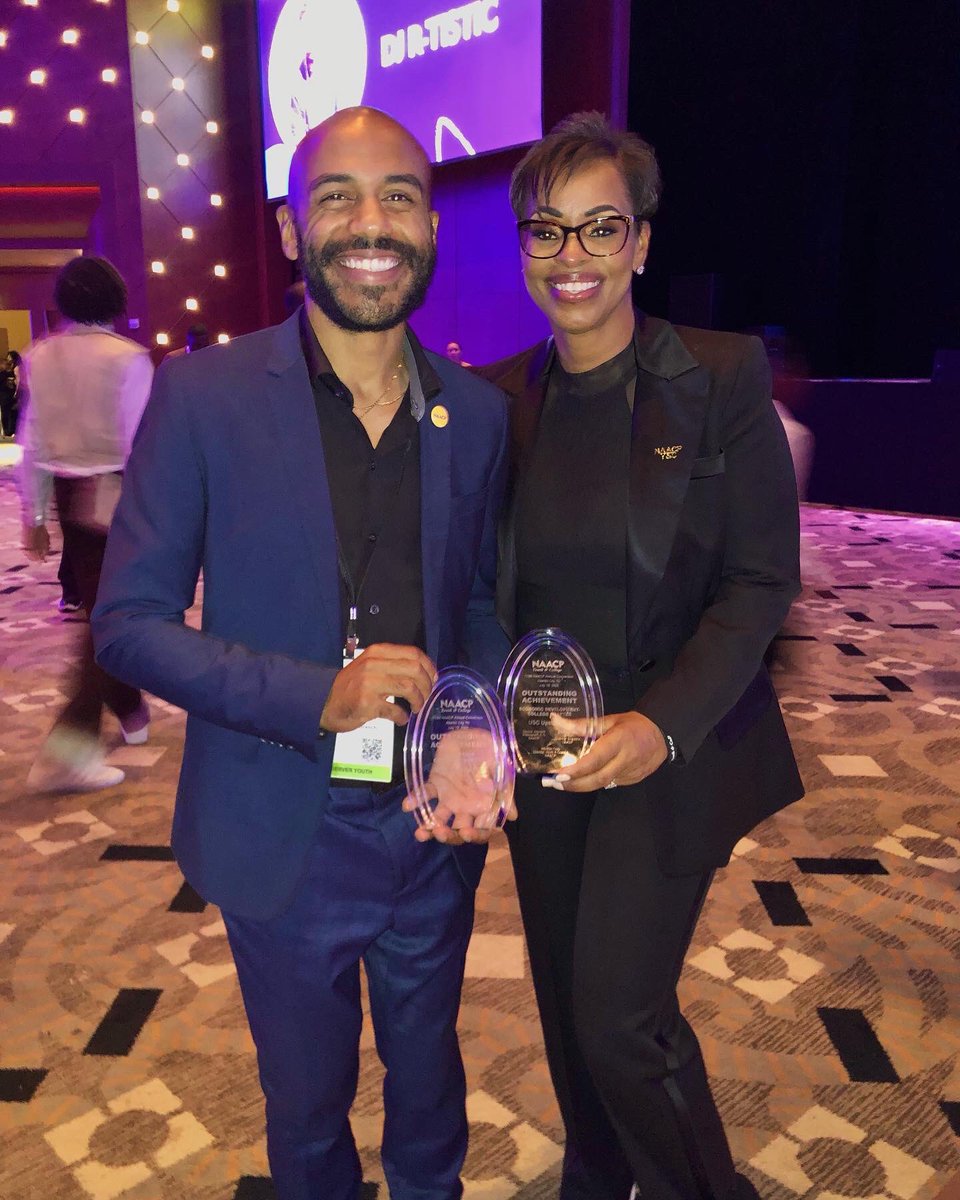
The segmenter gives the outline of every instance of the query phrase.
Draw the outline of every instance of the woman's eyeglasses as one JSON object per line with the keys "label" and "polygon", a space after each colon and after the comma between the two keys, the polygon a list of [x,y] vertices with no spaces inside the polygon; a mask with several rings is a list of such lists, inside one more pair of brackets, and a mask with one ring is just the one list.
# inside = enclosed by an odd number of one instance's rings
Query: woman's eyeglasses
{"label": "woman's eyeglasses", "polygon": [[597,257],[611,256],[620,252],[626,243],[630,227],[640,217],[617,214],[594,218],[577,226],[566,226],[553,221],[534,219],[519,221],[517,227],[522,251],[530,257],[545,259],[555,257],[561,252],[569,235],[575,235],[580,245],[587,254]]}

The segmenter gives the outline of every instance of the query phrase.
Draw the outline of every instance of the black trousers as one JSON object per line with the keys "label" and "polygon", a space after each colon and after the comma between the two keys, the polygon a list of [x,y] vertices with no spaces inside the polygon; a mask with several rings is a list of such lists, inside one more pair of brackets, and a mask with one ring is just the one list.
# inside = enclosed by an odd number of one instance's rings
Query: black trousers
{"label": "black trousers", "polygon": [[5,436],[14,436],[17,430],[19,407],[18,400],[10,396],[0,398],[0,432]]}
{"label": "black trousers", "polygon": [[74,569],[65,544],[62,549],[58,573],[58,578],[61,588],[62,597],[64,601],[80,604],[82,603]]}
{"label": "black trousers", "polygon": [[507,827],[550,1070],[567,1133],[560,1200],[626,1200],[634,1181],[643,1200],[726,1200],[736,1186],[734,1167],[695,1034],[680,1011],[676,991],[680,972],[713,874],[677,877],[664,876],[656,860],[652,815],[637,787],[574,795],[541,788],[538,779],[520,779],[517,788],[518,820]]}
{"label": "black trousers", "polygon": [[[137,710],[142,698],[140,691],[110,676],[95,661],[91,629],[86,623],[81,629],[79,655],[68,690],[68,701],[56,722],[96,736],[99,732],[104,704],[119,718],[125,718]],[[77,519],[77,510],[83,510],[85,497],[95,486],[95,479],[55,477],[54,486],[63,539],[64,552],[72,570],[77,595],[89,614],[93,612],[107,540],[106,531],[92,528]]]}

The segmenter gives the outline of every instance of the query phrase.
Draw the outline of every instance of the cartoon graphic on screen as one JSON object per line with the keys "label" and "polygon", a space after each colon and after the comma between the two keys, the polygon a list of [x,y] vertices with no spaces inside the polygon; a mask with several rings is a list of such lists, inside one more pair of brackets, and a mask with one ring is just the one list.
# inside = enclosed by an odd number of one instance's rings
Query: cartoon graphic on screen
{"label": "cartoon graphic on screen", "polygon": [[282,143],[267,149],[267,172],[270,179],[282,179],[284,191],[292,151],[305,133],[338,110],[362,102],[367,76],[367,37],[362,13],[357,0],[325,0],[322,6],[308,0],[287,0],[279,15],[270,44],[267,81],[271,112]]}
{"label": "cartoon graphic on screen", "polygon": [[447,130],[459,143],[459,147],[450,157],[459,157],[464,150],[469,157],[475,155],[476,151],[468,139],[451,118],[444,116],[439,116],[436,122],[435,128],[434,161],[438,163],[444,161],[443,146],[443,131]]}

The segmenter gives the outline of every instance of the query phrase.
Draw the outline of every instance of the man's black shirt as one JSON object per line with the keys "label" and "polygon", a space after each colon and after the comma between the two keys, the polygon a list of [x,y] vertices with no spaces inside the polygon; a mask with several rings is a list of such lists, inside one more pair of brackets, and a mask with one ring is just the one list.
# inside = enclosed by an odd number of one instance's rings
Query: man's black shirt
{"label": "man's black shirt", "polygon": [[[375,448],[352,409],[353,396],[334,372],[307,319],[305,310],[301,310],[301,339],[314,394],[336,530],[348,577],[340,570],[341,624],[345,641],[351,594],[356,594],[358,640],[362,647],[384,642],[425,647],[422,580],[420,502],[420,458],[418,424],[411,411],[409,391]],[[416,344],[411,341],[424,393],[428,399],[440,390],[440,381]]]}

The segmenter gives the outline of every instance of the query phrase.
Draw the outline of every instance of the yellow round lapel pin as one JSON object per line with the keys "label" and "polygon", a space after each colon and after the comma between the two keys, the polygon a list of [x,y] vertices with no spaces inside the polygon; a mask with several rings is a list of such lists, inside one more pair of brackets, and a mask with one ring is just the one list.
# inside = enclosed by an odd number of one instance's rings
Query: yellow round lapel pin
{"label": "yellow round lapel pin", "polygon": [[433,407],[431,411],[431,418],[432,422],[436,427],[441,429],[446,427],[449,422],[449,413],[446,407],[438,404]]}

